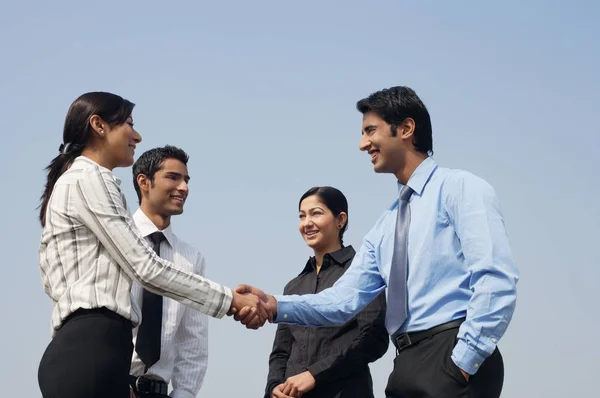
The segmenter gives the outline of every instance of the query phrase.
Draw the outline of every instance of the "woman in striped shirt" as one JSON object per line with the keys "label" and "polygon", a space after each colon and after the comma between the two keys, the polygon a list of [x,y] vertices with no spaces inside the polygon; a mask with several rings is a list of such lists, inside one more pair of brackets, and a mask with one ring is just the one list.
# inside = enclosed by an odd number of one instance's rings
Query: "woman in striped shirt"
{"label": "woman in striped shirt", "polygon": [[117,179],[112,173],[113,168],[132,166],[135,146],[142,140],[133,127],[132,111],[134,104],[114,94],[102,92],[85,93],[74,101],[67,113],[60,152],[47,167],[48,179],[41,201],[40,220],[43,227],[39,255],[43,287],[52,300],[52,339],[42,358],[37,375],[43,398],[129,398],[128,377],[132,352],[132,328],[141,322],[141,311],[129,295],[133,279],[149,291],[172,298],[215,318],[221,318],[232,308],[253,307],[264,324],[269,309],[255,296],[241,295],[226,287],[199,276],[175,268],[173,264],[160,258],[139,234],[131,217]]}

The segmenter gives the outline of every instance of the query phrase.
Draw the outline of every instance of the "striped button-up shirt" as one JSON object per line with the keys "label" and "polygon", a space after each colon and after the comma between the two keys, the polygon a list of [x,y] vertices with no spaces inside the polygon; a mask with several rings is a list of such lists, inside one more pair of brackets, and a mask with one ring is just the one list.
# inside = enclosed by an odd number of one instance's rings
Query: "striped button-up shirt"
{"label": "striped button-up shirt", "polygon": [[[193,398],[197,396],[203,381],[207,369],[208,351],[208,317],[200,312],[187,307],[172,299],[166,298],[163,301],[160,359],[148,369],[146,374],[153,378],[158,378],[166,382],[171,382],[173,389],[170,398]],[[167,226],[162,232],[167,240],[161,243],[160,253],[162,258],[171,261],[180,269],[204,276],[205,270],[205,260],[200,252],[184,242],[173,233],[171,226]],[[156,226],[139,208],[133,215],[133,219],[141,234],[151,244],[149,235],[159,230]],[[134,349],[131,370],[131,374],[138,376],[143,375],[145,366]],[[132,295],[136,303],[141,307],[143,303],[143,287],[138,283],[134,282],[132,288]],[[134,343],[137,337],[138,328],[133,331]]]}
{"label": "striped button-up shirt", "polygon": [[178,269],[170,262],[159,257],[140,234],[132,219],[119,185],[119,180],[107,169],[80,155],[72,165],[56,182],[46,210],[46,222],[43,229],[39,253],[40,266],[43,285],[53,304],[52,321],[53,330],[58,329],[69,314],[80,308],[86,309],[104,307],[121,315],[137,326],[141,320],[141,310],[131,296],[132,279],[139,282],[149,291],[169,297],[213,317],[222,318],[229,309],[232,299],[231,289],[189,272]]}

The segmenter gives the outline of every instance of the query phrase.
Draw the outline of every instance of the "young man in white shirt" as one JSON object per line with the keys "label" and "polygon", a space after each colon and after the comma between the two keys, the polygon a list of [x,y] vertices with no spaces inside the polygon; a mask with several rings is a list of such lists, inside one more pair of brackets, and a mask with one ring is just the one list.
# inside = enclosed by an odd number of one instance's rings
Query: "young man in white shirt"
{"label": "young man in white shirt", "polygon": [[[134,349],[130,373],[130,382],[133,394],[140,398],[193,398],[197,396],[206,373],[208,354],[208,321],[207,316],[174,300],[151,293],[135,282],[131,291],[133,298],[142,309],[142,324],[133,331]],[[132,217],[140,233],[161,257],[171,261],[181,269],[204,276],[205,261],[201,253],[178,238],[173,232],[170,224],[171,216],[181,214],[189,192],[188,185],[190,179],[187,168],[188,156],[182,149],[171,146],[152,149],[142,154],[133,166],[133,177],[140,207]],[[174,389],[168,394],[169,381]]]}

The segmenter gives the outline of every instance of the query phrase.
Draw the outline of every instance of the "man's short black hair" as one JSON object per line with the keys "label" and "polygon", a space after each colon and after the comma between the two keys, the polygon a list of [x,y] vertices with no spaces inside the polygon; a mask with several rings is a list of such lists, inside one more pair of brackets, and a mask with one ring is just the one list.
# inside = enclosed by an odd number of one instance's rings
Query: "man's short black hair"
{"label": "man's short black hair", "polygon": [[151,149],[142,154],[133,165],[133,182],[138,198],[139,204],[141,204],[142,197],[140,188],[137,182],[138,175],[143,174],[153,183],[153,179],[155,174],[162,166],[165,160],[170,159],[175,159],[181,161],[186,167],[189,157],[187,153],[178,147],[167,145],[167,146]]}
{"label": "man's short black hair", "polygon": [[363,114],[371,111],[376,113],[380,117],[387,123],[391,125],[391,133],[394,137],[397,133],[397,127],[407,118],[412,118],[415,122],[415,126],[413,144],[416,150],[423,153],[433,154],[432,141],[432,127],[429,113],[425,105],[417,95],[413,89],[403,86],[397,86],[378,91],[357,102],[357,110]]}

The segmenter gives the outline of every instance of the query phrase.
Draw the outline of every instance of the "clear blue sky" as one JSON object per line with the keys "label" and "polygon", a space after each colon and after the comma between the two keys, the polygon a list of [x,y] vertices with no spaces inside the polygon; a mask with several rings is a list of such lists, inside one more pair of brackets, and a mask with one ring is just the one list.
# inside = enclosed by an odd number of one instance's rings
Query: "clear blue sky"
{"label": "clear blue sky", "polygon": [[[2,169],[4,224],[2,235],[3,264],[0,270],[2,305],[0,380],[4,396],[39,397],[37,366],[50,337],[51,305],[41,286],[37,255],[40,233],[36,209],[45,179],[43,169],[56,154],[68,105],[81,93],[93,90],[113,91],[136,103],[133,119],[144,139],[137,153],[165,143],[181,146],[190,153],[191,192],[184,215],[173,220],[176,233],[206,254],[210,279],[232,286],[250,282],[270,292],[281,292],[285,283],[301,270],[310,253],[297,231],[297,201],[306,188],[327,183],[343,190],[350,202],[350,228],[344,241],[358,248],[362,238],[397,193],[393,176],[374,174],[368,156],[358,150],[361,116],[355,109],[356,101],[376,90],[395,85],[409,85],[423,98],[433,118],[435,159],[443,166],[466,169],[488,180],[498,190],[514,254],[521,271],[517,309],[512,323],[500,346],[506,362],[504,397],[591,397],[598,388],[600,324],[598,320],[600,197],[596,157],[600,148],[598,113],[600,85],[600,5],[591,1],[473,2],[294,2],[140,2],[5,2],[0,13],[0,125],[3,141]],[[210,322],[210,363],[200,396],[262,396],[275,326],[251,333],[227,318]],[[381,398],[394,357],[391,347],[385,357],[371,366],[377,395]],[[129,169],[118,169],[132,212],[136,202]]]}

